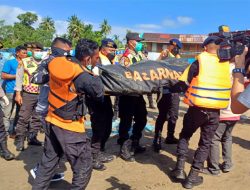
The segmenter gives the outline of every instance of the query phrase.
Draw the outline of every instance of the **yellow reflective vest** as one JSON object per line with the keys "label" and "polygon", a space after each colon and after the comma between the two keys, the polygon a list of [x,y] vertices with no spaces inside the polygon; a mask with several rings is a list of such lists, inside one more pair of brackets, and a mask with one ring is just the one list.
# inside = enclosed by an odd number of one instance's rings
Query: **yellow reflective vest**
{"label": "yellow reflective vest", "polygon": [[230,75],[230,67],[229,62],[220,62],[216,54],[211,54],[206,52],[202,52],[197,58],[199,65],[199,72],[197,76],[193,78],[186,93],[185,92],[184,103],[185,103],[191,106],[195,106],[207,108],[222,109],[227,107],[229,103],[230,97],[231,86]]}
{"label": "yellow reflective vest", "polygon": [[39,86],[33,83],[31,83],[31,78],[32,74],[36,71],[38,66],[36,62],[32,57],[30,57],[22,59],[24,69],[23,84],[23,90],[29,93],[39,94]]}
{"label": "yellow reflective vest", "polygon": [[132,53],[129,49],[126,49],[122,57],[127,57],[129,60],[129,64],[125,66],[128,66],[140,61],[144,59],[144,56],[142,52],[140,51],[136,53]]}

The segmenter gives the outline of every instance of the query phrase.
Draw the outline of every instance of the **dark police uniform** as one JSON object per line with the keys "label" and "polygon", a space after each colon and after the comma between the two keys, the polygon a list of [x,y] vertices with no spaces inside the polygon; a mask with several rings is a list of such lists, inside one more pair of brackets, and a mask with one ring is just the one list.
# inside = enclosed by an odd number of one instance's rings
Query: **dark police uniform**
{"label": "dark police uniform", "polygon": [[[86,102],[89,111],[92,130],[91,146],[92,150],[93,158],[93,168],[98,170],[102,170],[106,169],[103,163],[101,162],[109,162],[113,160],[113,156],[106,153],[104,154],[105,145],[110,136],[112,129],[112,125],[113,113],[112,104],[110,96],[106,95],[105,94],[103,101],[101,102],[97,102],[90,97],[86,96]],[[116,50],[117,46],[113,40],[107,38],[102,40],[101,48],[99,52],[100,60],[101,65],[110,65],[112,64],[108,57],[103,54],[102,53],[102,48],[111,48]],[[97,69],[97,72],[99,72],[99,68],[94,68],[93,70]]]}
{"label": "dark police uniform", "polygon": [[[130,154],[128,148],[129,143],[123,143],[129,139],[133,140],[132,141],[132,148],[133,148],[132,152],[137,153],[145,151],[144,147],[139,146],[139,141],[142,136],[142,132],[147,122],[147,116],[146,103],[142,95],[136,96],[119,96],[119,115],[120,119],[118,144],[122,145],[121,146],[121,156],[124,160],[133,161],[133,155]],[[144,55],[140,52],[136,52],[133,50],[127,48],[124,53],[121,59],[120,63],[125,66],[129,66],[144,59]],[[133,40],[140,41],[141,39],[137,33],[128,33],[126,37],[128,41]],[[132,134],[129,138],[129,131],[132,125],[133,119],[134,121]]]}
{"label": "dark police uniform", "polygon": [[[167,132],[167,136],[165,140],[165,143],[170,144],[177,144],[178,140],[174,136],[175,129],[177,120],[178,119],[179,105],[180,100],[179,93],[171,93],[169,89],[168,88],[164,88],[163,90],[163,94],[159,102],[157,103],[157,107],[159,111],[159,114],[156,120],[155,127],[155,135],[153,143],[154,149],[158,153],[161,148],[161,132],[162,132],[165,121],[168,121]],[[170,45],[174,46],[172,51],[168,50],[167,56],[163,56],[164,51],[163,50],[162,54],[159,59],[163,60],[170,57],[175,58],[180,58],[179,51],[182,47],[182,43],[177,39],[170,39]],[[173,50],[177,49],[177,51]],[[159,95],[158,93],[158,97],[159,99]]]}

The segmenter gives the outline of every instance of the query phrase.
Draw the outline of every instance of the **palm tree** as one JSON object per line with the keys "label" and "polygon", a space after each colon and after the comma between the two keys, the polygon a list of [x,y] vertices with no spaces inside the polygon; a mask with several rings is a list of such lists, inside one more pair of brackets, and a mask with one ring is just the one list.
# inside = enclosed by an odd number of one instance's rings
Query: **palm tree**
{"label": "palm tree", "polygon": [[117,44],[118,48],[122,48],[123,46],[122,41],[120,39],[119,35],[115,35],[117,34],[113,35],[113,39],[116,44]]}
{"label": "palm tree", "polygon": [[67,28],[68,30],[69,39],[76,42],[77,41],[79,40],[81,36],[84,31],[84,25],[80,19],[75,15],[71,16],[68,20],[69,24]]}
{"label": "palm tree", "polygon": [[50,17],[46,17],[44,18],[43,18],[41,23],[39,24],[39,28],[46,31],[51,31],[55,32],[55,25],[54,20]]}
{"label": "palm tree", "polygon": [[104,37],[105,37],[109,34],[111,33],[111,27],[108,23],[107,19],[105,19],[104,18],[103,23],[102,22],[100,26],[101,30],[101,31]]}

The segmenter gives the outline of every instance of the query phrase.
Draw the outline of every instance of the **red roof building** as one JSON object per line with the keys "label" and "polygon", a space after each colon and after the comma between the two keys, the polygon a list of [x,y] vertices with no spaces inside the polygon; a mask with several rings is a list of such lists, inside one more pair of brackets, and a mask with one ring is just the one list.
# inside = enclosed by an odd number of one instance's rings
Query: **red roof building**
{"label": "red roof building", "polygon": [[207,37],[207,35],[193,34],[170,34],[150,33],[144,33],[144,39],[146,39],[142,42],[146,43],[147,50],[150,52],[161,52],[164,48],[165,50],[168,44],[169,44],[169,40],[173,38],[179,39],[182,42],[183,46],[182,50],[181,51],[182,57],[193,57],[202,51],[202,49],[201,45],[203,42]]}

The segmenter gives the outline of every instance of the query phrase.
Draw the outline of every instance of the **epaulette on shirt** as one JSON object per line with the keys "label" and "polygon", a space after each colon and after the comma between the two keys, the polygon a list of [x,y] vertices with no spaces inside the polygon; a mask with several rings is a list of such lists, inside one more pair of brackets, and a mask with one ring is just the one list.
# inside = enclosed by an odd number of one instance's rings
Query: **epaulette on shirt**
{"label": "epaulette on shirt", "polygon": [[124,57],[128,57],[130,53],[129,49],[126,49],[126,50],[123,55]]}

